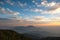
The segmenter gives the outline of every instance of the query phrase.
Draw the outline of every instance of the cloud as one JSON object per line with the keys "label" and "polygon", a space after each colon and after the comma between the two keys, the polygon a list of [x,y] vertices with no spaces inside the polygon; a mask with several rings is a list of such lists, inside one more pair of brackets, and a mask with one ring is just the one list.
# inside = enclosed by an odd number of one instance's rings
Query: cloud
{"label": "cloud", "polygon": [[4,5],[3,4],[5,3],[1,1],[0,0],[0,4]]}
{"label": "cloud", "polygon": [[45,10],[36,8],[34,9],[30,9],[31,12],[34,12],[42,14],[59,14],[60,12],[60,7],[57,7],[53,8]]}
{"label": "cloud", "polygon": [[4,14],[13,15],[19,15],[21,13],[13,11],[8,8],[4,9],[6,8],[0,8],[0,14]]}
{"label": "cloud", "polygon": [[[55,1],[49,2],[46,0],[42,0],[41,3],[38,3],[36,0],[31,1],[37,6],[37,8],[32,8],[29,10],[30,12],[39,13],[41,14],[44,15],[44,14],[47,15],[48,17],[45,17],[45,16],[43,17],[43,16],[36,16],[36,17],[34,17],[32,20],[31,18],[27,18],[26,20],[34,23],[43,23],[44,24],[44,23],[50,23],[50,22],[60,22],[60,3],[56,2]],[[51,17],[48,16],[49,14]],[[40,8],[40,7],[43,7],[43,8]],[[39,7],[39,8],[38,8]]]}
{"label": "cloud", "polygon": [[26,22],[24,22],[22,18],[18,17],[19,18],[12,18],[14,19],[10,18],[0,18],[0,26],[20,26],[24,24],[25,26]]}
{"label": "cloud", "polygon": [[52,8],[48,10],[57,10],[55,9],[60,8],[60,3],[52,7],[50,7]]}
{"label": "cloud", "polygon": [[42,23],[40,24],[44,23],[47,23],[51,21],[51,20],[43,16],[35,16],[31,18],[27,18],[23,19],[27,22],[32,23]]}
{"label": "cloud", "polygon": [[52,20],[43,16],[36,16],[34,17],[35,21],[45,23],[47,23],[51,21]]}
{"label": "cloud", "polygon": [[27,5],[27,3],[22,3],[18,1],[18,5],[21,7],[26,7]]}
{"label": "cloud", "polygon": [[[53,1],[52,2],[49,2],[47,0],[41,0],[41,2],[38,2],[37,0],[34,0],[32,2],[35,3],[33,4],[34,6],[38,6],[33,8],[33,6],[31,5],[32,7],[31,8],[24,9],[25,11],[22,11],[23,13],[26,13],[26,14],[23,14],[23,15],[27,15],[27,13],[31,12],[31,15],[29,17],[26,17],[24,16],[22,17],[22,15],[20,16],[21,13],[20,12],[15,11],[8,8],[2,8],[2,7],[0,7],[0,14],[5,15],[7,16],[7,19],[6,18],[0,18],[0,24],[2,24],[2,25],[4,24],[5,25],[6,24],[7,25],[8,24],[8,25],[25,25],[26,24],[27,25],[27,24],[47,24],[51,22],[60,22],[60,3],[57,3],[57,2]],[[27,3],[23,3],[23,2],[17,1],[16,3],[15,1],[7,0],[6,2],[7,2],[6,4],[8,3],[8,4],[10,4],[10,7],[12,5],[14,6],[14,5],[17,6],[18,5],[19,7],[23,8],[28,6],[29,7],[29,5],[27,5]],[[35,16],[36,14],[34,14],[35,12],[41,14],[40,16]],[[30,17],[32,14],[33,13],[33,15],[32,18]],[[4,4],[1,2],[1,4]],[[49,17],[49,14],[51,17]],[[46,16],[48,16],[47,18]],[[17,9],[20,10],[20,9]],[[27,11],[27,10],[29,10]],[[35,5],[34,4],[35,4]],[[23,10],[23,9],[22,9]],[[38,14],[37,14],[38,15]],[[42,16],[43,15],[43,16]],[[45,15],[46,15],[46,16]],[[24,17],[24,18],[23,18]]]}
{"label": "cloud", "polygon": [[60,4],[60,3],[56,2],[55,0],[50,2],[47,1],[49,0],[41,0],[41,2],[40,3],[35,0],[31,1],[38,7],[47,7],[48,8],[53,7]]}
{"label": "cloud", "polygon": [[44,16],[34,16],[31,18],[28,17],[23,20],[23,24],[24,22],[29,24],[29,23],[33,24],[37,23],[37,24],[41,23],[39,24],[48,24],[52,22],[52,23],[56,22],[60,22],[60,17],[57,17],[53,16],[49,18],[48,16],[48,18]]}
{"label": "cloud", "polygon": [[51,20],[56,22],[60,22],[60,17],[56,16],[54,16],[50,18]]}
{"label": "cloud", "polygon": [[56,5],[58,3],[54,1],[50,2],[46,1],[48,0],[41,0],[43,1],[39,4],[36,5],[38,6],[42,7],[40,6],[47,7],[52,7]]}
{"label": "cloud", "polygon": [[9,5],[20,7],[24,8],[28,5],[27,4],[26,2],[22,3],[23,2],[17,1],[7,0],[6,3],[11,4]]}
{"label": "cloud", "polygon": [[21,24],[22,21],[23,23],[23,20],[21,16],[20,17],[20,12],[18,12],[11,10],[8,8],[0,8],[0,14],[8,16],[5,18],[6,17],[0,18],[0,26],[17,26]]}
{"label": "cloud", "polygon": [[[39,7],[40,9],[37,8],[33,9],[34,8],[30,9],[30,11],[39,13],[44,14],[56,14],[60,13],[59,9],[60,11],[60,3],[53,1],[49,2],[46,0],[41,0],[41,3],[40,3],[35,0],[31,1],[38,7]],[[45,9],[42,9],[40,7],[43,7]]]}
{"label": "cloud", "polygon": [[57,3],[53,1],[49,3],[48,1],[42,1],[41,4],[41,6],[50,7],[57,5],[55,4]]}
{"label": "cloud", "polygon": [[22,17],[18,15],[20,15],[20,12],[13,11],[8,8],[4,9],[6,8],[0,8],[0,14],[5,15],[9,18],[12,19],[16,20],[20,20],[21,18]]}
{"label": "cloud", "polygon": [[42,9],[38,9],[37,8],[29,10],[33,12],[38,12],[39,13],[43,11]]}
{"label": "cloud", "polygon": [[60,13],[60,8],[58,8],[54,10],[50,10],[50,12],[56,14],[56,13]]}
{"label": "cloud", "polygon": [[0,20],[10,20],[7,18],[0,18]]}
{"label": "cloud", "polygon": [[32,0],[33,3],[35,3],[35,0]]}
{"label": "cloud", "polygon": [[31,9],[31,11],[39,12],[43,11],[40,9]]}
{"label": "cloud", "polygon": [[11,1],[12,0],[7,0],[6,2],[11,5],[14,5],[16,3]]}
{"label": "cloud", "polygon": [[19,21],[6,18],[0,18],[0,26],[15,26],[19,24]]}
{"label": "cloud", "polygon": [[38,7],[42,6],[39,4],[41,3],[35,2],[38,0],[32,0],[32,4],[33,3]]}

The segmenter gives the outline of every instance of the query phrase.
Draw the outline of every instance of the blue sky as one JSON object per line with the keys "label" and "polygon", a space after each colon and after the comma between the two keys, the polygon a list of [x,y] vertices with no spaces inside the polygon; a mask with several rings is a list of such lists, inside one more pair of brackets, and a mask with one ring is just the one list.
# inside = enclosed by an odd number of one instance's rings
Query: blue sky
{"label": "blue sky", "polygon": [[[5,26],[6,25],[7,27],[7,24],[11,26],[11,25],[15,26],[14,25],[16,26],[25,25],[32,25],[39,24],[39,25],[43,24],[47,24],[50,23],[48,24],[55,23],[56,22],[59,26],[60,22],[60,0],[0,0],[0,26],[1,24]],[[8,19],[10,20],[4,20],[5,18]],[[1,21],[1,19],[2,19],[2,20]],[[7,21],[9,22],[6,22]],[[6,23],[6,24],[5,25],[5,23]]]}

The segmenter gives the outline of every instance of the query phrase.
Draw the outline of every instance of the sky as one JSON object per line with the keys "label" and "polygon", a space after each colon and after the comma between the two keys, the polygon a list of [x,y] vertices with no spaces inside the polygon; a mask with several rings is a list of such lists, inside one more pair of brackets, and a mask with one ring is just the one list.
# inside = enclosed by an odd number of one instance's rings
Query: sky
{"label": "sky", "polygon": [[0,26],[25,26],[29,25],[38,26],[60,26],[60,0],[0,0]]}

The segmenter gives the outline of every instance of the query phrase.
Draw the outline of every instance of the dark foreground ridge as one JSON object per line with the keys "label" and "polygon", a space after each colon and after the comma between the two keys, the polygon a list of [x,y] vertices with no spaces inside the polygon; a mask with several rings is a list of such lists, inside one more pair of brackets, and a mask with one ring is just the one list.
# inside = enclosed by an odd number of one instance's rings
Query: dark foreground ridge
{"label": "dark foreground ridge", "polygon": [[30,38],[26,37],[22,34],[20,34],[14,31],[10,30],[0,30],[0,40],[33,40]]}
{"label": "dark foreground ridge", "polygon": [[47,37],[46,38],[42,38],[39,40],[60,40],[60,37]]}
{"label": "dark foreground ridge", "polygon": [[0,40],[60,40],[60,37],[48,37],[36,39],[35,37],[35,39],[30,37],[24,36],[26,34],[20,34],[14,31],[10,30],[0,30]]}

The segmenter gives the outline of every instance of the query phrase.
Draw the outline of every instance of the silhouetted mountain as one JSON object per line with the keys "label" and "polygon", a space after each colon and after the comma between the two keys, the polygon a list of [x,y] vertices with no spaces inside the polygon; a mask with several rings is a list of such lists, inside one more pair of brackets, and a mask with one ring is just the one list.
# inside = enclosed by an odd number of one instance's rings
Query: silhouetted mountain
{"label": "silhouetted mountain", "polygon": [[30,25],[26,27],[32,27],[33,28],[35,26]]}
{"label": "silhouetted mountain", "polygon": [[46,38],[42,38],[39,40],[60,40],[60,37],[44,37]]}
{"label": "silhouetted mountain", "polygon": [[23,35],[25,34],[20,34],[14,31],[10,30],[0,30],[0,40],[33,40],[30,38]]}

